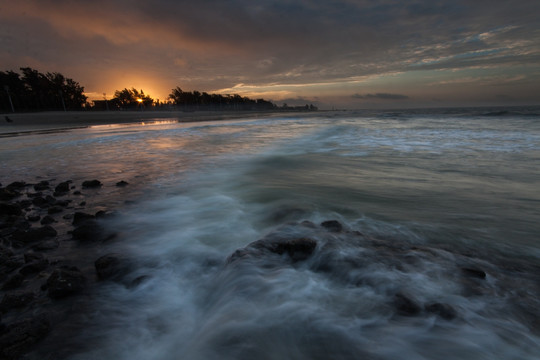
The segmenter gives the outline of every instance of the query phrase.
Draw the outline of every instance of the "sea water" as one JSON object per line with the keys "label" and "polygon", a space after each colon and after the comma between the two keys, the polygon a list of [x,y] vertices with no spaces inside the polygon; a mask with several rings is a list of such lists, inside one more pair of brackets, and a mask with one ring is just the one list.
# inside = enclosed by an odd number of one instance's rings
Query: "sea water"
{"label": "sea water", "polygon": [[[105,185],[124,180],[131,184],[125,189],[103,187],[98,206],[113,207],[119,214],[104,225],[119,235],[100,251],[121,253],[137,264],[127,280],[144,279],[132,287],[123,282],[102,282],[93,290],[92,307],[63,345],[71,344],[65,356],[72,359],[521,359],[539,359],[540,349],[540,108],[332,112],[303,113],[199,123],[158,122],[91,127],[60,132],[2,137],[0,144],[2,181],[52,179],[80,181],[98,177]],[[317,245],[312,253],[296,262],[285,253],[251,252],[249,244],[260,239],[313,239]],[[319,225],[328,220],[336,220],[344,227],[338,232]]]}

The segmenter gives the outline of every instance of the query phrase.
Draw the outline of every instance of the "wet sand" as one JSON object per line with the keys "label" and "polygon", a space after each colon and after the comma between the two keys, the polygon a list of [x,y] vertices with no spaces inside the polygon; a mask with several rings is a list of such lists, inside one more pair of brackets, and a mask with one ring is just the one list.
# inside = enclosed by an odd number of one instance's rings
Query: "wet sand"
{"label": "wet sand", "polygon": [[48,131],[73,128],[82,128],[97,125],[132,123],[157,120],[170,120],[182,122],[221,120],[238,118],[248,116],[269,116],[274,112],[238,111],[205,111],[189,112],[166,110],[161,111],[84,111],[62,112],[48,112],[28,113],[0,114],[0,134],[6,135],[37,131]]}

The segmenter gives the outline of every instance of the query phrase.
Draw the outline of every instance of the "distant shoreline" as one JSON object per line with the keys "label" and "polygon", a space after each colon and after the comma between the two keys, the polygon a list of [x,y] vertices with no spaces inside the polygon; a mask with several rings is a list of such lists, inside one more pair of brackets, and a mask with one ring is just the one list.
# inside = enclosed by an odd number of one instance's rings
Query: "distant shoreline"
{"label": "distant shoreline", "polygon": [[174,111],[163,111],[78,111],[64,112],[60,111],[48,112],[0,114],[0,135],[5,136],[15,135],[25,133],[44,132],[65,130],[88,127],[98,125],[110,125],[117,124],[136,123],[151,120],[174,120],[180,122],[188,122],[222,120],[241,118],[248,116],[262,116],[266,117],[278,114],[282,114],[285,112],[273,111],[198,111],[194,112]]}

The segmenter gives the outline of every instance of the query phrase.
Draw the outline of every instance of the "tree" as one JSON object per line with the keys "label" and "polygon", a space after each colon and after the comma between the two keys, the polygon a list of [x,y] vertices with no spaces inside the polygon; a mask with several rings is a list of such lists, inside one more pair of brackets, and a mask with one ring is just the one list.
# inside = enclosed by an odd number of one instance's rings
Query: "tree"
{"label": "tree", "polygon": [[125,88],[122,90],[116,90],[114,94],[114,98],[110,102],[117,104],[120,108],[131,109],[135,109],[140,106],[148,107],[153,105],[153,99],[149,95],[145,95],[143,90],[138,91],[138,90],[134,88],[130,89]]}
{"label": "tree", "polygon": [[82,108],[86,102],[87,98],[84,94],[84,88],[73,80],[66,77],[59,73],[51,73],[43,74],[29,67],[19,69],[22,71],[22,77],[18,74],[12,71],[5,72],[0,72],[0,81],[1,89],[5,90],[0,97],[0,109],[6,109],[6,102],[4,98],[11,99],[14,108],[18,110],[77,110]]}

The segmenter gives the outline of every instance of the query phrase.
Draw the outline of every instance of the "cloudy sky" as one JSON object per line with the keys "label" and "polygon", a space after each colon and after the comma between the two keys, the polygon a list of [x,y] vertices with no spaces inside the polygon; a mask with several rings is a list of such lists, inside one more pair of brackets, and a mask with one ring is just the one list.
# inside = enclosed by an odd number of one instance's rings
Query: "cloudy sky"
{"label": "cloudy sky", "polygon": [[0,70],[15,70],[28,66],[43,72],[59,72],[83,85],[90,99],[111,97],[115,90],[134,87],[164,101],[173,87],[179,86],[186,91],[196,90],[269,99],[279,103],[314,103],[323,108],[346,108],[540,104],[540,2],[536,0],[334,0],[199,0],[195,1],[169,0],[142,1],[134,0],[40,0],[0,0]]}

